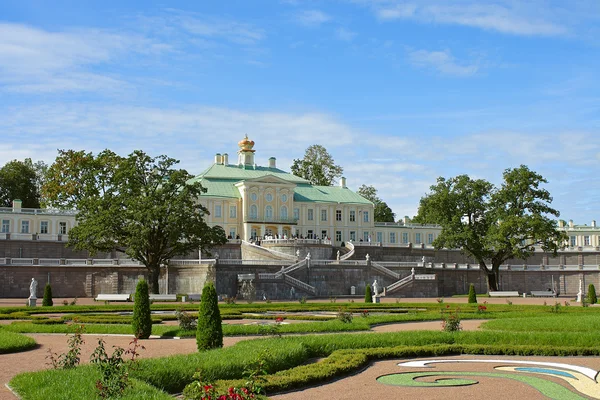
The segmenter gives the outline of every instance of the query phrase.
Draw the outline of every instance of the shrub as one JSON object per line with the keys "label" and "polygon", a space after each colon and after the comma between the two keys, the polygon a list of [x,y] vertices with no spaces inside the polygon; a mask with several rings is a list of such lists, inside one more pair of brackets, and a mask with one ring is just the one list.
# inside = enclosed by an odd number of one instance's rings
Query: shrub
{"label": "shrub", "polygon": [[366,285],[365,292],[365,303],[371,303],[373,302],[372,298],[372,294],[370,285]]}
{"label": "shrub", "polygon": [[352,312],[340,307],[337,313],[336,318],[343,323],[351,323],[353,318]]}
{"label": "shrub", "polygon": [[190,313],[188,313],[181,309],[180,309],[175,312],[176,317],[179,322],[179,327],[181,330],[188,331],[192,331],[196,329],[196,321]]}
{"label": "shrub", "polygon": [[590,304],[596,304],[597,302],[597,297],[594,284],[589,284],[588,289],[587,298],[587,302]]}
{"label": "shrub", "polygon": [[137,284],[134,302],[132,325],[133,332],[136,338],[143,339],[149,338],[152,330],[152,324],[148,288],[148,284],[143,278]]}
{"label": "shrub", "polygon": [[72,369],[79,365],[81,353],[81,347],[84,343],[82,335],[84,331],[84,325],[77,325],[75,333],[68,338],[68,351],[59,355],[48,349],[48,355],[45,357],[50,360],[49,363],[54,369]]}
{"label": "shrub", "polygon": [[[97,394],[102,398],[117,398],[121,396],[125,390],[130,385],[129,372],[139,355],[138,348],[145,349],[138,344],[138,340],[136,337],[130,344],[131,347],[127,350],[118,346],[113,350],[113,354],[110,356],[106,353],[104,340],[99,338],[98,345],[90,358],[90,362],[97,365],[101,373],[101,378],[97,380],[96,385]],[[130,363],[128,363],[121,357],[125,354],[130,356]]]}
{"label": "shrub", "polygon": [[475,289],[474,284],[470,284],[469,292],[468,297],[468,303],[477,303],[477,299]]}
{"label": "shrub", "polygon": [[462,330],[461,322],[458,308],[453,312],[451,311],[447,313],[442,312],[442,330],[448,332],[456,332]]}
{"label": "shrub", "polygon": [[200,351],[223,347],[223,340],[222,321],[218,305],[218,300],[216,290],[212,282],[205,285],[202,293],[197,325],[196,338],[198,350]]}
{"label": "shrub", "polygon": [[42,306],[53,306],[52,291],[51,286],[49,283],[45,286],[43,299],[42,303]]}

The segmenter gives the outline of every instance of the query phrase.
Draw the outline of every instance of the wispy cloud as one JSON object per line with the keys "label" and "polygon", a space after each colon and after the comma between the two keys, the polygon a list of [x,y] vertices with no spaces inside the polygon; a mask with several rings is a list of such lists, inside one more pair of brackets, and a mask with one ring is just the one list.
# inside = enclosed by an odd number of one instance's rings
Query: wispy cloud
{"label": "wispy cloud", "polygon": [[335,34],[336,38],[343,41],[351,41],[357,36],[356,32],[354,32],[345,28],[341,27],[337,29],[336,28]]}
{"label": "wispy cloud", "polygon": [[416,0],[412,2],[398,2],[394,1],[374,2],[373,6],[376,16],[382,20],[413,19],[423,23],[429,23],[459,25],[483,29],[508,34],[530,36],[555,36],[568,34],[569,30],[565,24],[561,23],[559,19],[550,17],[547,12],[541,11],[545,9],[545,4],[539,4],[537,8],[534,3],[529,6],[524,3],[502,0],[493,3],[484,3],[470,0],[462,1],[453,0],[449,1],[422,1]]}
{"label": "wispy cloud", "polygon": [[81,29],[57,32],[50,32],[24,25],[2,23],[0,27],[0,90],[16,92],[48,92],[97,91],[101,92],[121,90],[126,86],[125,82],[114,76],[92,72],[90,68],[115,61],[118,57],[131,53],[145,54],[164,51],[168,49],[138,35],[127,35],[92,29]]}
{"label": "wispy cloud", "polygon": [[324,23],[329,22],[332,18],[327,14],[322,11],[318,10],[305,10],[303,11],[299,11],[295,16],[295,20],[302,25],[311,27],[318,26]]}
{"label": "wispy cloud", "polygon": [[431,68],[442,74],[463,77],[471,76],[477,73],[479,69],[478,64],[459,64],[448,50],[438,51],[417,50],[409,52],[409,60],[412,65],[419,68]]}

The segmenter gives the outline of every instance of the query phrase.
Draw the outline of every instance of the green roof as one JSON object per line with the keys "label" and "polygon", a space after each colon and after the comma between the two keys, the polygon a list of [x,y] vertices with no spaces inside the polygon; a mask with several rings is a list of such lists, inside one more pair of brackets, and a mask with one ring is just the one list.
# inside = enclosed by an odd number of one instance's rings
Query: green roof
{"label": "green roof", "polygon": [[238,182],[268,176],[274,176],[278,178],[295,184],[294,197],[294,202],[314,202],[360,204],[371,204],[373,203],[347,188],[336,186],[314,186],[304,179],[276,168],[260,167],[242,167],[234,165],[213,164],[211,167],[189,181],[189,183],[198,182],[208,191],[202,195],[207,196],[238,199],[241,197],[238,188],[234,185]]}
{"label": "green roof", "polygon": [[258,178],[263,177],[268,175],[272,175],[284,180],[295,183],[308,183],[308,181],[302,178],[276,168],[263,167],[257,166],[244,166],[232,165],[214,164],[190,181],[193,182],[203,179],[229,179],[238,181]]}
{"label": "green roof", "polygon": [[328,202],[335,203],[368,204],[372,204],[371,202],[363,197],[347,188],[338,186],[315,186],[308,184],[300,184],[295,187],[294,202]]}

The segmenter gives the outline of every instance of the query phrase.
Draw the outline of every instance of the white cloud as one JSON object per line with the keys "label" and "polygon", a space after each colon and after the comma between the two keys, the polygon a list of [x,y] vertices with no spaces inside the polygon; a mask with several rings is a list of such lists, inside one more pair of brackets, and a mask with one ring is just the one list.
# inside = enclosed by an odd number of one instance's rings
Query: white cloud
{"label": "white cloud", "polygon": [[432,68],[443,74],[447,75],[460,76],[464,77],[473,75],[477,73],[480,67],[476,64],[464,65],[459,64],[448,50],[440,51],[417,50],[409,53],[409,60],[413,66],[424,68]]}
{"label": "white cloud", "polygon": [[[378,2],[373,2],[372,6],[377,17],[382,20],[413,19],[423,23],[429,23],[459,25],[494,31],[508,34],[530,36],[554,36],[567,34],[569,30],[553,12],[547,11],[550,7],[543,2],[525,3],[502,0],[490,3],[467,0],[437,1],[420,1],[416,0],[410,3],[392,1]],[[561,8],[552,9],[556,14],[561,14]]]}
{"label": "white cloud", "polygon": [[337,29],[336,28],[335,34],[336,38],[343,41],[351,41],[355,38],[357,34],[354,32],[349,30],[342,27]]}
{"label": "white cloud", "polygon": [[327,14],[319,10],[305,10],[297,13],[295,16],[296,21],[301,24],[309,27],[318,26],[331,20],[331,17]]}

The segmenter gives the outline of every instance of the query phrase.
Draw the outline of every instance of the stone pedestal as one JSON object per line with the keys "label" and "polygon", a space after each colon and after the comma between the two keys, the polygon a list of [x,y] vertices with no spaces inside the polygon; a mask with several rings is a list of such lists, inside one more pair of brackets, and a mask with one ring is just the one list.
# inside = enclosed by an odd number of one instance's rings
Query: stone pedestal
{"label": "stone pedestal", "polygon": [[351,293],[349,294],[354,295],[356,294],[356,288],[355,286],[351,286],[350,291]]}
{"label": "stone pedestal", "polygon": [[380,297],[376,296],[372,296],[373,303],[380,303]]}
{"label": "stone pedestal", "polygon": [[37,305],[37,298],[30,298],[29,297],[28,302],[29,307],[36,307]]}

